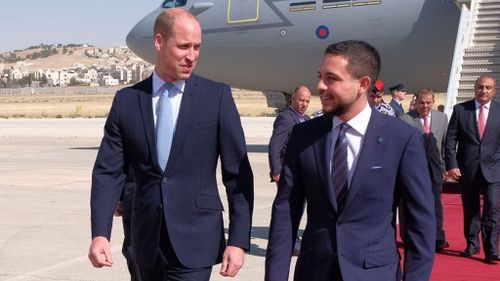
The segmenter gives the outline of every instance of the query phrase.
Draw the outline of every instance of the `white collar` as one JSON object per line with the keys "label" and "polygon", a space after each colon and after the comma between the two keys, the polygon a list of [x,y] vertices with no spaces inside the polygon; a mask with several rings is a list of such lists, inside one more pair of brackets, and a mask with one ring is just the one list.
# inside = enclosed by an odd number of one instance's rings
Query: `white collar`
{"label": "white collar", "polygon": [[[372,110],[368,103],[367,103],[364,109],[359,113],[348,121],[346,123],[361,135],[365,135],[366,131],[371,115]],[[339,119],[336,115],[333,119],[333,129],[334,129],[342,123],[344,122]]]}
{"label": "white collar", "polygon": [[[153,95],[157,95],[159,90],[161,89],[166,82],[160,78],[155,69],[155,71],[153,73],[153,78],[152,76],[153,82]],[[171,83],[175,86],[176,90],[177,88],[177,93],[183,93],[185,88],[186,80],[177,80]]]}

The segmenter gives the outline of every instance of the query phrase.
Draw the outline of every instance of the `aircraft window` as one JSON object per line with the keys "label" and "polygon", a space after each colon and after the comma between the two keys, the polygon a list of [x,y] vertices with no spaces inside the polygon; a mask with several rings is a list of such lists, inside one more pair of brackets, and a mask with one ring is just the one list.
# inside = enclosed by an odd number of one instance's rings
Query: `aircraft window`
{"label": "aircraft window", "polygon": [[168,8],[177,7],[181,7],[186,5],[187,0],[165,0],[162,5],[162,8]]}

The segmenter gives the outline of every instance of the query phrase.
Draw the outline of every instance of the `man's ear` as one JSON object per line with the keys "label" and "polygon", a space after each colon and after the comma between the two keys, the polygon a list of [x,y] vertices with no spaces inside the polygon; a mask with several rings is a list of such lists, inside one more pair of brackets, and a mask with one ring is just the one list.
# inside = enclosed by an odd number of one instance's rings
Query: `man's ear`
{"label": "man's ear", "polygon": [[362,93],[367,93],[371,90],[370,88],[371,84],[371,80],[370,77],[366,76],[363,76],[359,81],[359,91]]}
{"label": "man's ear", "polygon": [[156,33],[158,34],[155,34],[154,39],[154,44],[156,51],[160,51],[161,48],[163,44],[163,37],[160,33]]}

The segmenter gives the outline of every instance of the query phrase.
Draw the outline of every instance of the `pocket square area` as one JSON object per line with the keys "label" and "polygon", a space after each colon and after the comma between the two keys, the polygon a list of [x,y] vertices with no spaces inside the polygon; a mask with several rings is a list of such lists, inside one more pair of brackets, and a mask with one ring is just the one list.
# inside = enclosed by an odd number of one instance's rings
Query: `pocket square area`
{"label": "pocket square area", "polygon": [[382,166],[372,166],[370,169],[372,170],[377,169],[382,169]]}

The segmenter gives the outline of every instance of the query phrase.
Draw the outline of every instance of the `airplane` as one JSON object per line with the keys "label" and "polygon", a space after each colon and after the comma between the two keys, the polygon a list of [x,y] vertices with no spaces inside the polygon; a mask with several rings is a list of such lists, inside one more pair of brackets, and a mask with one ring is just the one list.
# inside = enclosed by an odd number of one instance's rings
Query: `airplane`
{"label": "airplane", "polygon": [[210,0],[166,0],[156,9],[147,15],[132,28],[126,39],[128,47],[141,58],[155,64],[155,53],[153,43],[153,27],[155,19],[162,10],[180,6],[196,15],[201,25],[203,35],[201,53],[195,72],[208,78],[224,82],[237,88],[291,93],[296,86],[303,84],[315,90],[318,80],[317,73],[324,50],[331,43],[352,39],[365,41],[371,44],[379,51],[382,61],[381,79],[389,86],[404,81],[409,91],[414,91],[420,88],[430,88],[437,92],[446,92],[461,11],[453,1],[437,0],[415,0],[409,1],[391,0]]}

